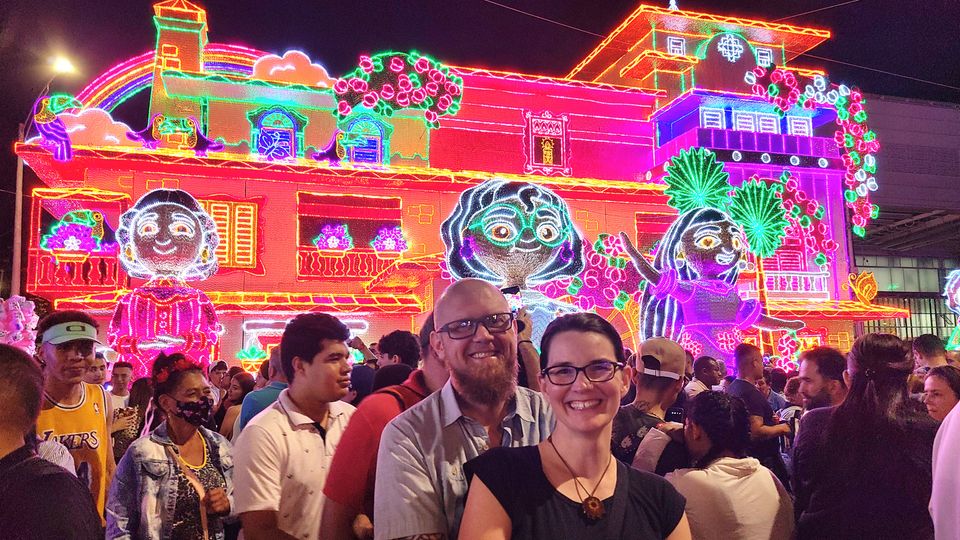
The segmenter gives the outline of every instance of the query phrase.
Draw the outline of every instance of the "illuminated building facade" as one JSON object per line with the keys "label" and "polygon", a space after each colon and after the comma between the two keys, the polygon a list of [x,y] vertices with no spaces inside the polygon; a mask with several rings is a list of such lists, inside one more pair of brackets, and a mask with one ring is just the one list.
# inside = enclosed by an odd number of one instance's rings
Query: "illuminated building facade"
{"label": "illuminated building facade", "polygon": [[[860,233],[875,213],[868,196],[877,186],[869,160],[877,146],[863,119],[838,122],[861,111],[857,90],[830,82],[820,70],[792,67],[794,57],[831,37],[826,30],[641,6],[564,78],[450,66],[414,52],[362,56],[355,72],[335,78],[299,50],[279,54],[210,42],[205,10],[184,0],[165,0],[154,5],[157,47],[102,74],[53,114],[69,135],[72,158],[60,160],[43,136],[17,146],[17,151],[47,186],[32,193],[27,291],[51,299],[58,308],[84,309],[107,321],[123,297],[147,281],[126,274],[116,233],[122,215],[147,193],[159,188],[189,192],[217,225],[219,270],[197,286],[214,306],[223,330],[214,353],[227,361],[276,345],[286,320],[304,310],[336,313],[369,342],[394,328],[416,329],[450,279],[440,229],[464,191],[493,177],[539,185],[562,197],[583,240],[586,264],[583,274],[537,287],[553,300],[601,311],[631,339],[637,336],[640,313],[636,278],[624,269],[624,257],[609,240],[626,230],[641,250],[651,253],[678,215],[664,181],[671,158],[692,147],[706,148],[722,165],[732,190],[754,176],[782,183],[783,207],[796,208],[780,246],[761,261],[751,254],[737,278],[741,297],[762,301],[771,316],[805,321],[799,333],[756,332],[745,335],[773,355],[788,354],[803,344],[826,343],[849,348],[856,321],[907,316],[906,311],[872,305],[869,297],[850,292],[849,231]],[[138,92],[150,92],[150,111],[138,126],[114,121],[109,112]]]}

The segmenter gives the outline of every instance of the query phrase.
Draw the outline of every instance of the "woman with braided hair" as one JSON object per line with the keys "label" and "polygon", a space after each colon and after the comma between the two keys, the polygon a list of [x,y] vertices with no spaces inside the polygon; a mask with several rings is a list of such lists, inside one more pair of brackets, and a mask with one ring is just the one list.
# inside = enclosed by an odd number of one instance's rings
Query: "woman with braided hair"
{"label": "woman with braided hair", "polygon": [[688,500],[686,509],[693,539],[770,539],[791,538],[794,530],[793,505],[790,496],[774,474],[756,459],[746,456],[750,440],[749,414],[742,400],[721,392],[706,391],[697,395],[687,406],[684,439],[696,467],[668,473],[665,478]]}
{"label": "woman with braided hair", "polygon": [[933,524],[927,507],[932,491],[932,450],[938,423],[928,415],[922,403],[908,398],[907,379],[913,368],[909,345],[892,334],[871,333],[857,339],[847,357],[847,370],[842,374],[849,391],[841,405],[809,411],[802,419],[794,449],[794,478],[799,538],[825,538],[922,539],[933,538]]}

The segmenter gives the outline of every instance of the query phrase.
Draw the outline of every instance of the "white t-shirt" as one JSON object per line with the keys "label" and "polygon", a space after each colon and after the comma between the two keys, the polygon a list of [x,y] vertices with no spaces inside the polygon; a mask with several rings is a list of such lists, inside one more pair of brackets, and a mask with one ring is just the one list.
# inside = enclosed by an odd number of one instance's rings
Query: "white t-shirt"
{"label": "white t-shirt", "polygon": [[792,537],[794,526],[793,504],[789,495],[770,470],[764,467],[755,458],[720,458],[704,469],[681,469],[664,476],[687,500],[686,511],[690,526],[694,540],[755,540],[788,539]]}
{"label": "white t-shirt", "polygon": [[111,400],[112,410],[116,411],[123,408],[126,408],[129,402],[129,393],[125,396],[117,396],[111,392],[107,394]]}
{"label": "white t-shirt", "polygon": [[276,511],[278,526],[282,531],[299,539],[314,540],[318,539],[324,499],[322,491],[332,457],[355,407],[340,401],[329,403],[330,410],[324,439],[312,420],[297,409],[288,396],[289,389],[284,389],[276,402],[253,418],[242,431],[233,449],[234,467],[234,495],[237,514],[254,511]]}
{"label": "white t-shirt", "polygon": [[684,391],[688,398],[692,398],[702,392],[711,389],[698,379],[693,379],[684,387]]}
{"label": "white t-shirt", "polygon": [[957,457],[960,453],[960,405],[956,405],[943,421],[936,436],[933,448],[933,477],[932,494],[929,507],[934,524],[936,540],[954,540],[960,537],[960,462]]}

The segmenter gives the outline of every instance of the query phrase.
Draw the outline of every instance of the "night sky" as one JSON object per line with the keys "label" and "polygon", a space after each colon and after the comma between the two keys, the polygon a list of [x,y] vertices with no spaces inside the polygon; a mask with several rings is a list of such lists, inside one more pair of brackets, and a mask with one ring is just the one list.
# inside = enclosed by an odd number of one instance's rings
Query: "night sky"
{"label": "night sky", "polygon": [[[270,1],[211,0],[196,2],[207,10],[210,42],[247,45],[273,53],[299,48],[337,77],[354,68],[360,54],[390,50],[417,49],[450,64],[563,76],[600,42],[601,38],[525,15],[483,0],[305,1],[300,2]],[[12,151],[18,122],[24,121],[34,98],[49,77],[45,60],[56,50],[68,54],[82,73],[56,79],[52,90],[75,93],[96,76],[116,63],[155,48],[151,1],[139,0],[68,1],[4,0],[0,4],[0,116],[0,267],[7,267],[9,258],[16,160]],[[846,5],[790,19],[782,22],[830,29],[835,36],[811,52],[817,56],[940,83],[948,88],[813,58],[798,58],[792,65],[823,67],[834,81],[857,85],[867,92],[960,104],[960,0],[860,0]],[[631,0],[497,0],[503,4],[596,34],[608,35],[639,3]],[[845,2],[841,0],[679,0],[680,7],[687,10],[771,20]],[[115,111],[115,117],[140,130],[145,124],[146,93]],[[645,2],[666,7],[668,1]]]}

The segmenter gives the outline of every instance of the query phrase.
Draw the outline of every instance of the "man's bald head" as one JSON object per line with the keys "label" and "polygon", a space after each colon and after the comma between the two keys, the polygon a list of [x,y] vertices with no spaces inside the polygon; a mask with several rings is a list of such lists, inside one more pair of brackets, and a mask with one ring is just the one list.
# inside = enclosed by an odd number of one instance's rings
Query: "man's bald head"
{"label": "man's bald head", "polygon": [[510,312],[510,307],[502,292],[496,287],[490,283],[479,279],[467,278],[455,282],[444,291],[436,303],[434,313],[435,328],[440,328],[452,321],[470,318],[476,318],[495,313]]}

